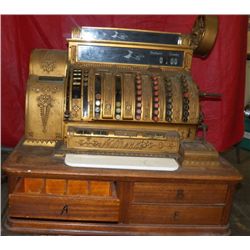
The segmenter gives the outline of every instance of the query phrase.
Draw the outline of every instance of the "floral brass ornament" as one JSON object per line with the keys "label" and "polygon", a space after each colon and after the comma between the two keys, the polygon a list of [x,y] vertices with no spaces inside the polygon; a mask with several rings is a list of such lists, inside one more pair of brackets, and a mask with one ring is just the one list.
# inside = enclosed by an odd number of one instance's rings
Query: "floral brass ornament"
{"label": "floral brass ornament", "polygon": [[56,63],[55,56],[53,54],[47,53],[46,53],[41,61],[41,64],[40,65],[44,72],[50,73],[50,72],[54,71],[55,67],[56,67]]}
{"label": "floral brass ornament", "polygon": [[47,94],[42,94],[36,98],[38,103],[37,105],[40,109],[40,115],[42,120],[43,132],[44,133],[48,132],[47,131],[47,124],[50,111],[51,107],[53,106],[52,104],[53,100],[51,96]]}
{"label": "floral brass ornament", "polygon": [[111,104],[106,104],[105,107],[105,111],[108,112],[111,110]]}
{"label": "floral brass ornament", "polygon": [[77,117],[78,115],[78,111],[79,113],[80,107],[79,106],[75,104],[73,107],[72,115],[73,117]]}
{"label": "floral brass ornament", "polygon": [[126,110],[130,111],[131,109],[131,105],[126,105]]}

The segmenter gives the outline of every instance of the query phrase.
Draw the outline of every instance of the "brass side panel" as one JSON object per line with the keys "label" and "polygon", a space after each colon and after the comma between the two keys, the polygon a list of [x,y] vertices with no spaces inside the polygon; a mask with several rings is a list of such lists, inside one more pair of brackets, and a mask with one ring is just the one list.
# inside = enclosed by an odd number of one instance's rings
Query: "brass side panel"
{"label": "brass side panel", "polygon": [[152,121],[152,84],[148,75],[142,75],[142,121]]}
{"label": "brass side panel", "polygon": [[27,86],[26,105],[26,114],[25,133],[26,139],[31,140],[44,140],[49,141],[58,140],[63,138],[63,130],[62,123],[63,119],[64,95],[64,82],[60,83],[50,83],[38,81],[38,78],[34,76],[30,76],[28,82]]}
{"label": "brass side panel", "polygon": [[103,101],[102,105],[103,105],[102,109],[103,113],[102,114],[102,118],[112,119],[114,115],[115,95],[115,77],[111,74],[113,73],[104,73],[103,77],[104,77],[102,85],[102,93]]}
{"label": "brass side panel", "polygon": [[122,81],[122,97],[123,119],[127,120],[131,120],[134,119],[135,109],[135,90],[134,75],[125,73],[123,78]]}
{"label": "brass side panel", "polygon": [[30,75],[49,76],[53,76],[62,77],[66,75],[67,65],[67,53],[66,51],[56,50],[38,49],[34,49],[32,53],[30,58],[29,73]]}

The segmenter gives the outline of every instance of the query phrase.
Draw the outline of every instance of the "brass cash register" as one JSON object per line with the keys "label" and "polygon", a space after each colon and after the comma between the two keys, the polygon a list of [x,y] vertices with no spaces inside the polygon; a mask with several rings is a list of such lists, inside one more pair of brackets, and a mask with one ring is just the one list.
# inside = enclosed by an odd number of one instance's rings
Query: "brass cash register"
{"label": "brass cash register", "polygon": [[213,16],[199,16],[190,34],[169,33],[141,30],[83,27],[74,29],[68,43],[68,51],[36,49],[31,54],[26,96],[26,113],[25,136],[5,163],[4,168],[9,178],[9,202],[5,225],[12,232],[30,234],[123,235],[230,234],[228,223],[234,188],[241,178],[237,171],[224,160],[220,158],[217,151],[203,138],[197,138],[196,134],[199,127],[205,131],[199,103],[201,97],[217,95],[201,92],[191,76],[190,72],[193,55],[206,56],[212,48],[216,38],[218,19]]}

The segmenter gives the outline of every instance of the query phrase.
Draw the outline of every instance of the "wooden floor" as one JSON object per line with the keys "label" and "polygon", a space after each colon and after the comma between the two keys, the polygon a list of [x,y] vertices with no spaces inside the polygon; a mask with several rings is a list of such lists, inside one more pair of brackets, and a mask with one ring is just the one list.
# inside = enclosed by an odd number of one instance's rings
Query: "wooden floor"
{"label": "wooden floor", "polygon": [[[232,235],[250,235],[250,194],[249,196],[250,188],[250,151],[242,150],[240,152],[240,163],[236,163],[236,153],[234,148],[233,148],[221,154],[224,157],[236,167],[240,172],[244,178],[242,182],[239,186],[234,198],[233,207],[230,222],[231,220],[231,229]],[[2,221],[4,220],[3,216],[6,208],[7,200],[7,178],[2,174],[1,185],[1,205]],[[2,156],[1,161],[3,162],[6,158],[8,156],[9,152],[2,151]],[[1,235],[15,235],[8,232],[2,227]]]}

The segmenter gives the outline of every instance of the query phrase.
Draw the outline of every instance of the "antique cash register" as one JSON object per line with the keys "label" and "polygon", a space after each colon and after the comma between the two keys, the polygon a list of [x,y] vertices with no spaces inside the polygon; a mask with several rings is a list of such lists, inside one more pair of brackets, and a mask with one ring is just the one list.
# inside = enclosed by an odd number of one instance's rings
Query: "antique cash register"
{"label": "antique cash register", "polygon": [[199,16],[190,34],[169,33],[141,30],[83,27],[74,29],[68,43],[68,51],[36,49],[31,54],[26,96],[26,109],[25,136],[7,160],[3,167],[9,178],[9,199],[5,227],[12,232],[30,234],[115,235],[158,235],[229,234],[230,230],[228,225],[234,190],[241,177],[233,167],[219,156],[217,151],[204,138],[197,138],[197,128],[203,128],[204,135],[206,129],[202,117],[199,102],[203,96],[217,97],[213,94],[201,92],[193,80],[190,72],[193,55],[206,56],[212,48],[216,38],[218,19],[213,16]]}

